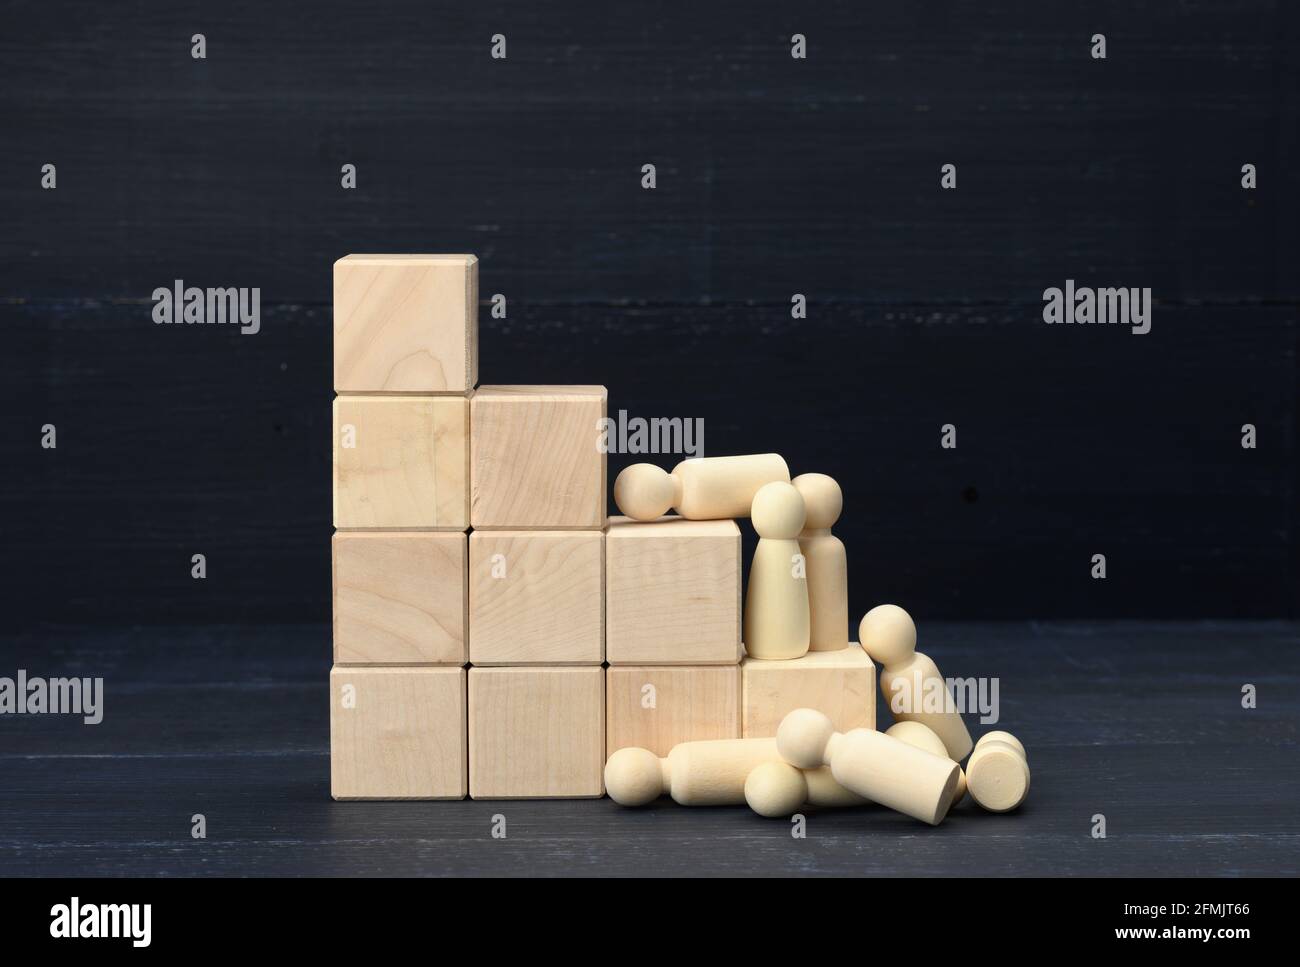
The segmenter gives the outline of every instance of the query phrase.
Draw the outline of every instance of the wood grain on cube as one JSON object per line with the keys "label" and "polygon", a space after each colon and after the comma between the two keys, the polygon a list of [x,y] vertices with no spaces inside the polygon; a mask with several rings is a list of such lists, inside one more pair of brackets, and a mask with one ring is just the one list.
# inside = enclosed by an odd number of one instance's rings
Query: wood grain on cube
{"label": "wood grain on cube", "polygon": [[465,394],[475,386],[478,376],[478,263],[474,255],[349,255],[334,264],[334,385],[337,393],[432,393]]}
{"label": "wood grain on cube", "polygon": [[334,488],[334,527],[342,529],[420,529],[465,530],[468,526],[468,476],[469,400],[460,397],[346,396],[334,400],[333,484]]}
{"label": "wood grain on cube", "polygon": [[606,540],[606,660],[612,664],[737,664],[741,657],[741,540],[739,528],[733,520],[693,521],[669,516],[653,522],[636,522],[624,517],[611,518]]}
{"label": "wood grain on cube", "polygon": [[467,622],[468,597],[467,540],[465,533],[403,532],[338,532],[332,541],[334,661],[338,664],[464,664],[468,661]]}
{"label": "wood grain on cube", "polygon": [[875,665],[857,643],[839,651],[809,652],[800,658],[782,661],[745,658],[741,666],[743,683],[742,726],[744,737],[771,737],[786,714],[798,708],[811,708],[828,715],[838,733],[857,728],[874,729],[876,720]]}
{"label": "wood grain on cube", "polygon": [[470,795],[474,798],[583,798],[603,796],[604,736],[604,670],[599,667],[474,668],[469,672],[469,701]]}
{"label": "wood grain on cube", "polygon": [[331,788],[334,799],[461,799],[467,793],[467,706],[465,669],[425,667],[391,668],[335,666],[330,674]]}
{"label": "wood grain on cube", "polygon": [[607,393],[603,386],[485,386],[476,391],[472,403],[472,525],[476,529],[601,529],[606,521],[606,455],[602,446],[601,422],[606,416]]}
{"label": "wood grain on cube", "polygon": [[612,666],[606,670],[606,757],[624,746],[646,748],[663,758],[678,743],[687,741],[740,738],[741,734],[741,680],[739,666]]}
{"label": "wood grain on cube", "polygon": [[475,531],[470,537],[470,656],[474,665],[600,664],[604,657],[604,534],[599,531]]}

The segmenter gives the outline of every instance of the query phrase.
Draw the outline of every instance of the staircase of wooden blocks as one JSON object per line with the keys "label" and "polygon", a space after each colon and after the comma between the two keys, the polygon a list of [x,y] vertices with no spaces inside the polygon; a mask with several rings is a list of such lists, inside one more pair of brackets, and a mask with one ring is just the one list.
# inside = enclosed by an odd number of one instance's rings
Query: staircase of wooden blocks
{"label": "staircase of wooden blocks", "polygon": [[602,386],[477,386],[477,260],[472,255],[353,255],[334,266],[333,613],[334,666],[331,673],[331,788],[335,799],[556,798],[601,797],[606,756],[628,745],[663,754],[682,740],[771,736],[784,713],[804,705],[826,711],[839,731],[875,725],[875,667],[858,646],[781,662],[745,659],[741,636],[741,532],[735,520],[606,520],[608,487],[601,427],[608,405]]}

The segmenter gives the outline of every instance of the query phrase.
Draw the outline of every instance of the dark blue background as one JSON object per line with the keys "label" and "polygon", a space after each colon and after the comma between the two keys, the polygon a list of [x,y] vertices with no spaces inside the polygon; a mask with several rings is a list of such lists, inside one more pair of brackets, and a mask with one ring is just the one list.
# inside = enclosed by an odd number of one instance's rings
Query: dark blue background
{"label": "dark blue background", "polygon": [[[704,417],[710,454],[780,450],[795,471],[827,471],[843,483],[853,614],[890,599],[926,618],[1296,616],[1300,574],[1297,510],[1298,23],[1295,4],[1244,0],[1177,3],[772,3],[367,4],[11,3],[0,43],[0,354],[4,620],[11,625],[329,620],[331,261],[352,251],[474,251],[481,259],[481,296],[507,295],[508,319],[482,318],[482,382],[601,382],[632,415]],[[263,332],[153,326],[149,293],[179,277],[189,284],[261,287]],[[1066,280],[1154,289],[1153,332],[1043,325],[1041,292]],[[939,190],[942,164],[958,165],[958,190]],[[807,321],[789,319],[794,292],[811,300]],[[58,164],[58,189],[40,190],[40,166]],[[957,424],[958,450],[939,448],[941,424]],[[808,35],[808,60],[788,56],[793,32]],[[358,190],[338,187],[343,163],[358,165]],[[208,580],[190,579],[191,554],[207,554]],[[1109,579],[1089,578],[1092,554],[1107,554]],[[1107,34],[1108,59],[1088,56],[1092,33]],[[640,166],[658,165],[658,189],[640,189]],[[43,423],[58,426],[58,450],[39,448]],[[1240,426],[1258,426],[1258,450],[1240,448]],[[192,33],[207,34],[208,59],[190,58]],[[488,57],[496,32],[508,36],[508,60]],[[1245,162],[1259,166],[1257,190],[1239,187]]]}

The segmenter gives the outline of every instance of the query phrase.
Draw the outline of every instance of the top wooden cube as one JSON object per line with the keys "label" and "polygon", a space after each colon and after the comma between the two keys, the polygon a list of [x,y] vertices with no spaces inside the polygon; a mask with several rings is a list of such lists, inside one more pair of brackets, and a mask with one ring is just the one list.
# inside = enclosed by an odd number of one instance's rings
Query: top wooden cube
{"label": "top wooden cube", "polygon": [[472,255],[349,255],[334,263],[334,388],[337,393],[466,394],[478,381],[478,285],[477,258]]}
{"label": "top wooden cube", "polygon": [[476,529],[558,530],[603,528],[606,521],[606,453],[602,443],[602,422],[606,416],[607,394],[604,386],[551,385],[481,386],[471,398],[471,525]]}

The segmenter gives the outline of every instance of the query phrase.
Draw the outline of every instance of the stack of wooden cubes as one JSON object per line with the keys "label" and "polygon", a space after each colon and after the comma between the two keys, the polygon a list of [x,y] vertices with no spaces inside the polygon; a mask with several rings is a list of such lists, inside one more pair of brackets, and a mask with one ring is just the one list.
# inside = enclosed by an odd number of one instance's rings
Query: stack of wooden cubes
{"label": "stack of wooden cubes", "polygon": [[334,665],[331,675],[331,773],[334,798],[463,798],[467,792],[466,685],[468,655],[467,532],[470,525],[470,398],[477,380],[477,259],[472,256],[352,256],[334,265],[333,515]]}
{"label": "stack of wooden cubes", "polygon": [[607,520],[604,386],[478,386],[478,263],[473,255],[351,255],[334,266],[334,667],[331,674],[331,780],[335,799],[549,798],[600,797],[606,756],[624,746],[641,746],[664,756],[678,741],[772,735],[783,714],[802,705],[825,710],[840,730],[875,726],[875,668],[858,646],[782,662],[745,660],[741,636],[741,531],[734,520]]}
{"label": "stack of wooden cubes", "polygon": [[471,404],[472,526],[470,553],[469,791],[476,798],[595,797],[603,794],[604,728],[604,530],[606,518],[606,455],[599,445],[606,408],[606,389],[596,386],[486,386],[477,391]]}

